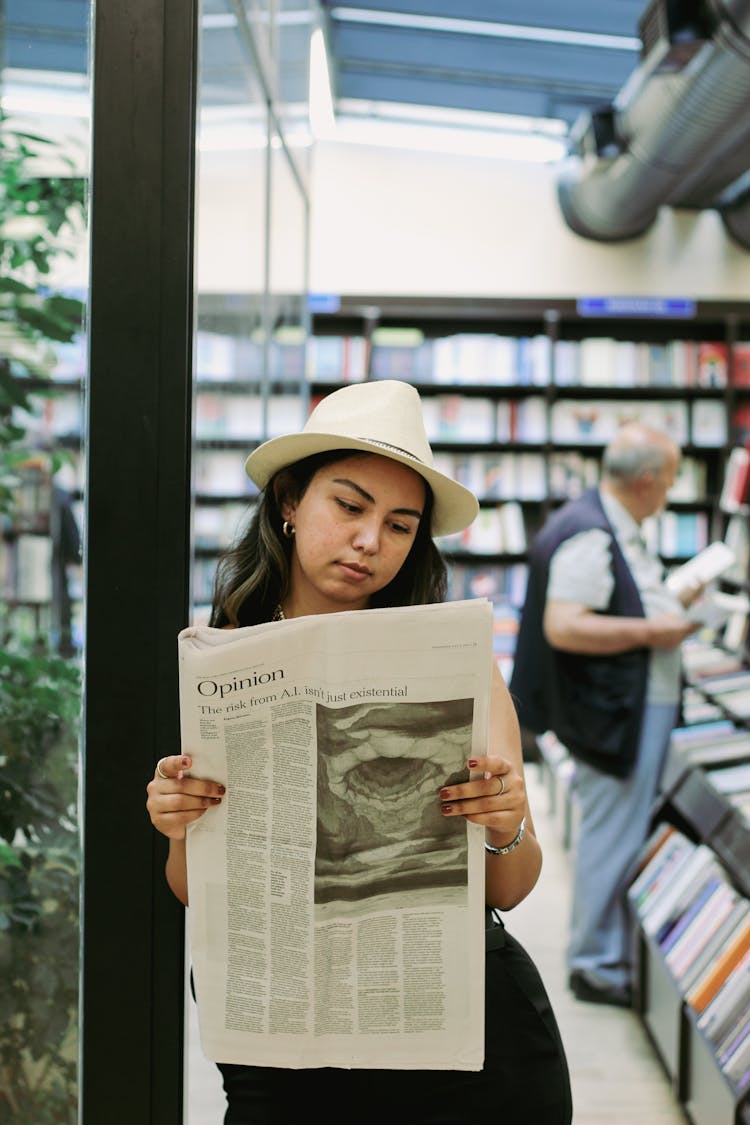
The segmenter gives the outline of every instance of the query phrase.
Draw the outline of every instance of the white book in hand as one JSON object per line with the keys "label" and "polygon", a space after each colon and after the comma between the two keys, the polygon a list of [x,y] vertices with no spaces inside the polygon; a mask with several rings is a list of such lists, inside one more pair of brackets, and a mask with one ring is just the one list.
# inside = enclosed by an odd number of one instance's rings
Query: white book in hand
{"label": "white book in hand", "polygon": [[701,551],[686,563],[672,571],[667,579],[666,585],[677,595],[698,585],[705,585],[718,577],[735,562],[735,554],[725,542],[717,540]]}

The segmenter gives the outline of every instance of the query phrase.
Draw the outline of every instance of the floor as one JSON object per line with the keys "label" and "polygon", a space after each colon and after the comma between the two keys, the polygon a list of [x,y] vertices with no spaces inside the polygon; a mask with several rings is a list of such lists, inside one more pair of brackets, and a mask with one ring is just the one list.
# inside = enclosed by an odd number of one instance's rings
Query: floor
{"label": "floor", "polygon": [[[576,1002],[567,990],[564,957],[570,884],[568,855],[561,842],[564,828],[560,818],[561,802],[554,802],[535,764],[528,767],[528,789],[537,832],[546,857],[540,881],[529,899],[505,917],[507,926],[532,954],[543,976],[557,1016],[568,1057],[573,1088],[574,1125],[631,1125],[638,1120],[651,1125],[685,1125],[686,1119],[673,1096],[669,1083],[637,1016],[630,1011]],[[224,1100],[216,1068],[204,1058],[200,1048],[194,1004],[190,1000],[187,1090],[185,1125],[222,1125]]]}

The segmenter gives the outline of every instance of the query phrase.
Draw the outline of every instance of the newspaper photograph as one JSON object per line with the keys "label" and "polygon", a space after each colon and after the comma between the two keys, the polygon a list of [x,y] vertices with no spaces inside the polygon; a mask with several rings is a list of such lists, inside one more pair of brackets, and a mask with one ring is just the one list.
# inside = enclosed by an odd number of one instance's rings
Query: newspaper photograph
{"label": "newspaper photograph", "polygon": [[438,790],[468,777],[467,758],[486,753],[492,656],[492,609],[486,599],[450,603],[319,615],[229,630],[198,626],[182,630],[178,639],[182,752],[192,756],[191,774],[224,783],[226,797],[187,828],[189,939],[203,1050],[215,1062],[297,1068],[319,1067],[480,1070],[484,1055],[484,828],[440,813]]}

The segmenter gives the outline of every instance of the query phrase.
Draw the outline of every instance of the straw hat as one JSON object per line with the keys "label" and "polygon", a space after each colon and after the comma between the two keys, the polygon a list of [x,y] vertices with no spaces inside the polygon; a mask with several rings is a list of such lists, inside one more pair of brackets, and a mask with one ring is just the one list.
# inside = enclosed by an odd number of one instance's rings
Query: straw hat
{"label": "straw hat", "polygon": [[450,534],[466,528],[478,514],[478,503],[473,493],[433,467],[433,454],[426,435],[419,394],[412,385],[396,380],[382,380],[348,385],[324,397],[312,412],[301,432],[270,439],[249,455],[245,466],[247,474],[263,490],[273,475],[280,469],[315,453],[338,449],[354,449],[378,454],[408,466],[421,475],[431,487],[434,498],[431,532],[435,537]]}

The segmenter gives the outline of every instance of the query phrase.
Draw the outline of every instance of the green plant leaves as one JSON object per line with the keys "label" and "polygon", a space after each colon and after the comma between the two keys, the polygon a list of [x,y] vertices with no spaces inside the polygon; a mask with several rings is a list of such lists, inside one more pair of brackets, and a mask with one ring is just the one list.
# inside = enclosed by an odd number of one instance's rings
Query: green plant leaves
{"label": "green plant leaves", "polygon": [[[76,663],[56,656],[39,643],[22,644],[0,648],[0,974],[0,1120],[40,1125],[72,1125],[77,1119],[77,1032],[80,858],[77,820],[80,671]],[[54,345],[70,343],[82,329],[84,306],[80,301],[46,287],[52,264],[59,254],[68,254],[83,227],[85,182],[77,176],[35,176],[34,159],[40,149],[50,149],[49,140],[11,128],[0,110],[0,515],[12,516],[18,500],[16,469],[37,452],[26,430],[43,397],[57,391],[48,378],[55,361]],[[53,453],[53,468],[61,460]]]}

